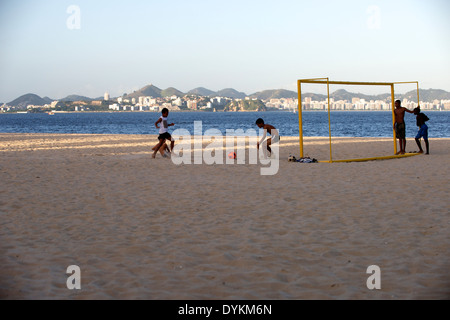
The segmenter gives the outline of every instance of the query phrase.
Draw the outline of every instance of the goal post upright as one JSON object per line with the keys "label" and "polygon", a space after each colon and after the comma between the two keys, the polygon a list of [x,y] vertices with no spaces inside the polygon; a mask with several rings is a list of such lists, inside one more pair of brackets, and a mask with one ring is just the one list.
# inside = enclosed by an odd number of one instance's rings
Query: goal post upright
{"label": "goal post upright", "polygon": [[301,84],[306,82],[304,81],[311,81],[308,83],[317,83],[316,81],[322,80],[326,80],[329,81],[329,78],[315,78],[311,79],[307,79],[299,80],[297,81],[298,93],[298,107],[299,127],[299,135],[300,153],[300,157],[303,158],[304,156],[303,125],[302,116],[303,106],[302,101],[302,97]]}
{"label": "goal post upright", "polygon": [[328,104],[328,113],[329,131],[329,139],[330,163],[332,163],[333,162],[332,157],[332,143],[331,124],[331,112],[330,93],[330,82],[328,77],[327,79],[327,86]]}
{"label": "goal post upright", "polygon": [[418,107],[420,107],[420,95],[419,82],[417,82],[417,93],[418,103]]}
{"label": "goal post upright", "polygon": [[393,127],[393,136],[394,150],[394,154],[397,154],[397,144],[396,139],[397,141],[395,126],[396,121],[395,112],[395,88],[394,84],[391,84],[391,91],[392,109]]}
{"label": "goal post upright", "polygon": [[298,107],[299,127],[299,133],[300,153],[300,157],[302,158],[304,157],[303,144],[303,132],[302,113],[303,106],[302,104],[301,85],[301,80],[298,80],[297,84],[298,86]]}

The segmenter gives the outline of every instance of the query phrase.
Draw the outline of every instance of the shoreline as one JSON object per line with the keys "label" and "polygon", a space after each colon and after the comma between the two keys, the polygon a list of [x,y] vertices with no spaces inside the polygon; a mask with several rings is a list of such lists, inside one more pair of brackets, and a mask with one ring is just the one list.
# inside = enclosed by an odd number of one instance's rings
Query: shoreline
{"label": "shoreline", "polygon": [[[276,112],[289,113],[298,113],[287,110],[256,111],[215,111],[189,110],[174,110],[170,113],[272,113]],[[101,113],[156,113],[161,113],[158,111],[111,111],[113,112],[105,111],[53,111],[57,114],[78,114]],[[330,112],[381,112],[392,113],[392,110],[333,110]],[[28,112],[1,112],[0,114],[46,114],[47,112],[34,113]],[[327,110],[304,110],[302,111],[307,113],[312,112],[320,112],[327,113]],[[428,112],[450,112],[450,110],[421,110]]]}
{"label": "shoreline", "polygon": [[[189,110],[185,110],[169,111],[172,113],[273,113],[277,112],[298,114],[297,109],[295,109],[296,113],[291,110],[281,110],[259,111],[225,111],[215,111]],[[144,113],[161,113],[158,111],[52,111],[56,114],[105,114],[118,113],[116,114],[125,113],[133,113],[137,114]],[[331,112],[360,112],[364,113],[369,112],[379,112],[392,113],[392,110],[331,110]],[[0,115],[5,114],[47,114],[48,112],[33,113],[31,112],[0,112]],[[326,110],[303,110],[302,113],[310,113],[314,112],[327,113],[329,112]],[[421,112],[450,112],[450,110],[431,110],[425,109]]]}
{"label": "shoreline", "polygon": [[[138,134],[132,133],[128,134],[120,133],[114,134],[116,133],[60,133],[38,132],[1,132],[0,130],[0,139],[2,135],[37,135],[60,136],[74,136],[78,135],[83,136],[122,136],[127,137],[138,136],[158,138],[158,134]],[[355,139],[359,140],[363,139],[382,140],[386,140],[393,141],[393,136],[389,137],[383,136],[384,137],[372,136],[357,137],[353,136],[332,136],[332,141],[342,139]],[[329,139],[329,136],[302,136],[306,139]],[[430,137],[429,140],[432,141],[446,140],[450,140],[450,137]],[[292,139],[300,140],[298,135],[293,136],[281,135],[281,139],[283,138],[291,140]],[[235,137],[242,138],[240,137],[255,138],[259,136],[237,136]],[[412,137],[406,137],[407,141],[413,140],[416,138]],[[196,137],[192,133],[191,137]],[[202,137],[210,137],[204,135]]]}

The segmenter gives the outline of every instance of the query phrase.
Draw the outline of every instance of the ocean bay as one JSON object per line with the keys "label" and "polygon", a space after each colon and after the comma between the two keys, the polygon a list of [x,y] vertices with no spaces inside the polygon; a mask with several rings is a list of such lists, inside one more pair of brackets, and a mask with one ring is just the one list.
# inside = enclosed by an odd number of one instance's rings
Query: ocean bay
{"label": "ocean bay", "polygon": [[[138,134],[149,135],[159,133],[154,124],[161,114],[150,112],[120,112],[116,113],[58,113],[54,115],[42,114],[0,114],[0,133],[45,133],[78,134]],[[256,119],[261,118],[278,128],[281,136],[298,136],[298,114],[287,112],[177,112],[170,112],[169,121],[175,123],[171,131],[178,129],[184,129],[193,134],[195,121],[201,121],[203,132],[212,129],[218,129],[225,135],[227,129],[239,130],[257,129],[255,123]],[[377,111],[333,111],[331,115],[331,129],[333,137],[392,137],[392,113]],[[329,136],[328,112],[308,111],[303,113],[303,128],[305,136]],[[428,111],[426,113],[430,119],[428,123],[431,138],[450,138],[450,112]],[[413,138],[417,132],[416,120],[414,115],[406,115],[407,136]]]}

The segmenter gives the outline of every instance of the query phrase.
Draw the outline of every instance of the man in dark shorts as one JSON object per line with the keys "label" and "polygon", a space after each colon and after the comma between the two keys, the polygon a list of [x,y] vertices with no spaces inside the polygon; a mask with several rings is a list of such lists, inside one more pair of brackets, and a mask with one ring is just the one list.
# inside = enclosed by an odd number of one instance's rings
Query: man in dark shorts
{"label": "man in dark shorts", "polygon": [[159,129],[159,138],[158,136],[159,143],[153,148],[154,152],[151,158],[155,158],[157,153],[166,141],[166,140],[171,142],[171,146],[170,150],[172,151],[174,147],[174,142],[169,132],[168,131],[168,127],[170,126],[174,126],[174,123],[168,124],[167,118],[169,113],[169,110],[165,107],[162,111],[162,115],[155,124],[155,127]]}
{"label": "man in dark shorts", "polygon": [[396,133],[396,136],[399,141],[400,147],[400,151],[397,152],[397,155],[406,153],[406,128],[405,124],[404,119],[405,112],[411,113],[415,113],[414,112],[407,109],[408,108],[401,107],[401,102],[402,101],[399,100],[395,101],[395,111],[394,109],[395,116],[395,120],[394,129]]}
{"label": "man in dark shorts", "polygon": [[429,155],[429,150],[428,131],[428,127],[426,123],[430,119],[423,113],[421,113],[421,111],[420,107],[418,107],[414,109],[414,114],[416,115],[417,125],[419,127],[419,131],[415,139],[417,144],[419,148],[419,153],[423,154],[424,152],[422,148],[420,139],[423,138],[425,143],[426,149],[426,154]]}

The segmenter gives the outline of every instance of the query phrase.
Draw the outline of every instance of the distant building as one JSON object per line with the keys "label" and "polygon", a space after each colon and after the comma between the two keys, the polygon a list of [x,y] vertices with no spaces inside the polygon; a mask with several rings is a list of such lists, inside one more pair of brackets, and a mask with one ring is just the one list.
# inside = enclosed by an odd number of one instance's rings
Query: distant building
{"label": "distant building", "polygon": [[183,105],[183,102],[181,98],[176,98],[178,99],[173,100],[172,104],[179,107]]}
{"label": "distant building", "polygon": [[197,101],[195,100],[190,100],[192,101],[187,101],[187,107],[190,109],[197,110]]}
{"label": "distant building", "polygon": [[119,104],[112,104],[114,105],[110,105],[109,108],[111,110],[120,111],[120,109],[121,109]]}
{"label": "distant building", "polygon": [[151,106],[156,104],[158,102],[152,97],[148,97],[143,96],[139,97],[139,105],[144,106],[150,107]]}
{"label": "distant building", "polygon": [[450,100],[442,100],[441,102],[442,106],[441,109],[444,110],[450,110]]}
{"label": "distant building", "polygon": [[104,99],[105,101],[109,101],[110,100],[110,96],[108,92],[107,91],[104,95]]}

